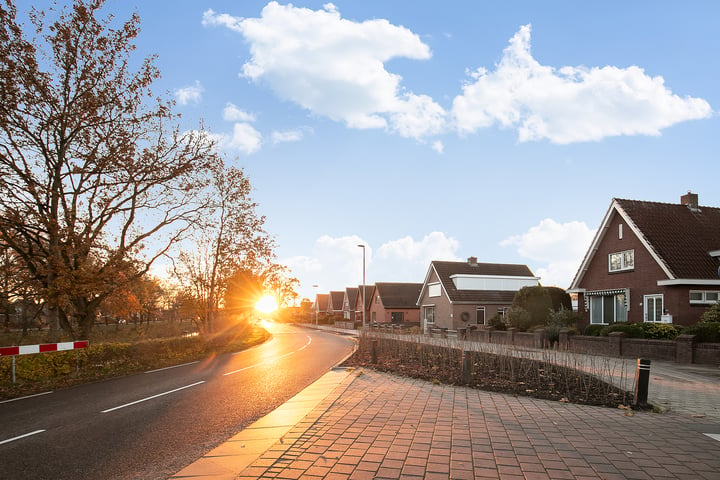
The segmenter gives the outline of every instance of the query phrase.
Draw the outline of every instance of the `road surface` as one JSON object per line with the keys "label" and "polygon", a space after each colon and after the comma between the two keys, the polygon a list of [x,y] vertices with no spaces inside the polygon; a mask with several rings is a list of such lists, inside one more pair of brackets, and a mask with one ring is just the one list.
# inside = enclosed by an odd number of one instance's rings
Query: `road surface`
{"label": "road surface", "polygon": [[227,354],[197,362],[0,403],[0,479],[159,479],[172,475],[265,414],[273,410],[324,374],[353,350],[353,340],[341,336],[279,324],[269,324],[273,338],[263,344],[235,354]]}

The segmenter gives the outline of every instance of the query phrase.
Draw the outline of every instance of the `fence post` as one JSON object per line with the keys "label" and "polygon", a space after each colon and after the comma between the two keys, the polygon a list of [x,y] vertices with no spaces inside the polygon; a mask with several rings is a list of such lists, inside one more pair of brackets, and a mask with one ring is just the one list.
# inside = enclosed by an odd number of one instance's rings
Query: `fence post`
{"label": "fence post", "polygon": [[634,407],[643,406],[647,406],[647,401],[649,384],[650,366],[651,362],[650,359],[638,359],[637,362],[636,376],[634,396]]}
{"label": "fence post", "polygon": [[463,354],[462,375],[464,384],[470,384],[471,380],[472,373],[471,368],[472,368],[471,363],[471,352],[467,350],[463,350]]}

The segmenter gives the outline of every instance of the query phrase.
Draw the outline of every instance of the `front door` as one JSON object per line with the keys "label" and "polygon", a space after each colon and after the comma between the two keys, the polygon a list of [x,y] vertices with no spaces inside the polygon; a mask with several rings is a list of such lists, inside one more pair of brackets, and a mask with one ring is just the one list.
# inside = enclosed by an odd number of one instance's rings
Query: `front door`
{"label": "front door", "polygon": [[663,294],[658,294],[656,295],[648,295],[644,296],[644,322],[661,322],[661,318],[663,313]]}

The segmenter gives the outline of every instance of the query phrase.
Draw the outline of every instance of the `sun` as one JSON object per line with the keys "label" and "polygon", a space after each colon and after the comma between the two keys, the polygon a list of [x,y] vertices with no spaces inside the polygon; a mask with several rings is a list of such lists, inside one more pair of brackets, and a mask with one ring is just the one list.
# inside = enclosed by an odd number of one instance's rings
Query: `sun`
{"label": "sun", "polygon": [[255,305],[255,309],[262,313],[267,314],[274,312],[277,308],[277,303],[274,297],[270,295],[264,295]]}

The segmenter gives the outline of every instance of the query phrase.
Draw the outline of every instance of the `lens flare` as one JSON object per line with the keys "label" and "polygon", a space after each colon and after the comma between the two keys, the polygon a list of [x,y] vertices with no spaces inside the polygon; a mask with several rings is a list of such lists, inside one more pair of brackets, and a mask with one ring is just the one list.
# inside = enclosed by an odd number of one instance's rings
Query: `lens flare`
{"label": "lens flare", "polygon": [[267,314],[274,312],[277,308],[277,304],[275,298],[270,295],[265,295],[255,304],[255,309],[262,313]]}

